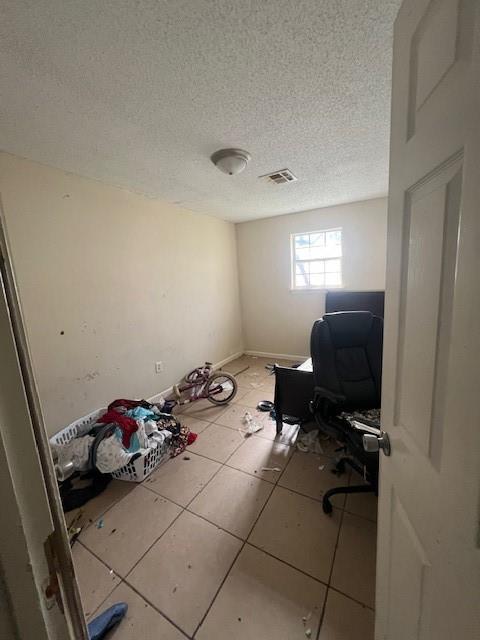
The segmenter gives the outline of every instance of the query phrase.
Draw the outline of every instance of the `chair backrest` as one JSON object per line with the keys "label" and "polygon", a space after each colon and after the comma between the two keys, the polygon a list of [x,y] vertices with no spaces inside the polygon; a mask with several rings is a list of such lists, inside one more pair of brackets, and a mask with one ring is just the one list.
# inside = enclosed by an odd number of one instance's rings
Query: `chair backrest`
{"label": "chair backrest", "polygon": [[367,311],[350,311],[326,314],[314,323],[311,335],[311,352],[315,386],[345,397],[344,408],[380,408],[382,365],[383,333],[383,320]]}

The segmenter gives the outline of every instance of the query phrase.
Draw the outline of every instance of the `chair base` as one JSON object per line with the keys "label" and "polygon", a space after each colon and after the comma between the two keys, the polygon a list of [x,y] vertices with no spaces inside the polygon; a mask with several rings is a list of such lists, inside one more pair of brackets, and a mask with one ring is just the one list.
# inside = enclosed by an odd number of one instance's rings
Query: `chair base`
{"label": "chair base", "polygon": [[333,507],[330,500],[331,497],[338,494],[371,493],[369,492],[375,493],[374,487],[370,485],[356,485],[354,486],[338,487],[331,489],[324,494],[322,502],[322,507],[325,514],[331,515],[333,511]]}

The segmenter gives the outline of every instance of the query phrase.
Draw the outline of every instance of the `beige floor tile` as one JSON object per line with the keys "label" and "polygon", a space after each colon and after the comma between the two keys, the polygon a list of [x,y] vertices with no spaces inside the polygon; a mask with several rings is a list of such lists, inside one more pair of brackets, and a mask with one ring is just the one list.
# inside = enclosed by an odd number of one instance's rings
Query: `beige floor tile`
{"label": "beige floor tile", "polygon": [[[282,471],[285,467],[292,452],[290,447],[255,436],[251,436],[243,441],[243,443],[227,461],[227,465],[273,483],[276,483]],[[281,469],[279,471],[265,470],[266,469]]]}
{"label": "beige floor tile", "polygon": [[221,370],[236,375],[246,369],[249,365],[248,361],[242,358],[240,358],[225,364],[221,368]]}
{"label": "beige floor tile", "polygon": [[242,435],[232,429],[216,424],[210,424],[207,429],[200,434],[195,442],[189,447],[189,451],[209,458],[219,462],[224,463],[230,456],[242,443]]}
{"label": "beige floor tile", "polygon": [[100,529],[95,525],[87,529],[80,537],[81,542],[104,562],[122,576],[126,575],[150,546],[165,530],[180,512],[181,508],[141,486],[137,486],[128,496],[102,516],[103,525]]}
{"label": "beige floor tile", "polygon": [[345,510],[353,514],[361,516],[375,522],[377,521],[378,500],[374,493],[367,493],[363,494],[353,494],[346,497]]}
{"label": "beige floor tile", "polygon": [[[356,515],[360,515],[374,522],[377,522],[378,500],[374,493],[367,493],[363,494],[353,494],[346,497],[345,510]],[[359,485],[364,484],[363,478],[355,472],[352,472],[350,483],[353,485]]]}
{"label": "beige floor tile", "polygon": [[241,541],[215,526],[188,512],[184,512],[152,548],[130,574],[128,581],[141,593],[148,594],[148,599],[161,611],[191,636],[206,612],[241,546]]}
{"label": "beige floor tile", "polygon": [[185,640],[185,636],[165,618],[152,607],[132,589],[126,583],[120,583],[114,590],[98,611],[98,613],[118,602],[124,602],[128,604],[128,610],[126,616],[110,636],[112,640],[160,640]]}
{"label": "beige floor tile", "polygon": [[[285,471],[279,481],[279,485],[292,490],[303,494],[315,499],[321,499],[326,491],[334,487],[347,486],[349,483],[349,471],[340,476],[331,473],[332,465],[332,460],[326,457],[311,453],[304,453],[297,451],[292,456]],[[331,499],[333,505],[339,507],[343,507],[345,502],[345,494],[340,494]]]}
{"label": "beige floor tile", "polygon": [[119,582],[119,577],[112,572],[89,551],[77,542],[73,547],[72,552],[76,575],[79,586],[84,612],[87,619],[89,619],[102,602],[111,592]]}
{"label": "beige floor tile", "polygon": [[341,512],[335,511],[330,517],[324,514],[319,503],[309,498],[299,495],[280,487],[276,487],[252,532],[248,540],[254,545],[316,578],[328,583],[336,543]]}
{"label": "beige floor tile", "polygon": [[276,422],[270,417],[268,413],[264,414],[263,424],[264,428],[255,435],[270,440],[274,440],[279,443],[291,446],[295,445],[299,428],[299,425],[291,425],[284,423],[281,434],[277,436],[276,429]]}
{"label": "beige floor tile", "polygon": [[251,389],[239,386],[237,388],[237,392],[234,398],[230,401],[229,406],[235,405],[238,404],[242,404],[242,400],[245,395],[250,392]]}
{"label": "beige floor tile", "polygon": [[319,637],[319,640],[374,640],[374,612],[339,593],[330,589],[328,593],[325,613]]}
{"label": "beige floor tile", "polygon": [[257,379],[258,378],[265,378],[271,375],[270,370],[266,368],[266,364],[267,365],[272,363],[268,361],[263,362],[250,364],[247,369],[238,375],[240,375]]}
{"label": "beige floor tile", "polygon": [[180,414],[181,416],[179,419],[182,425],[186,426],[193,432],[198,434],[204,431],[208,426],[210,422],[203,420],[197,418],[191,415],[185,414]]}
{"label": "beige floor tile", "polygon": [[219,463],[194,454],[190,446],[186,452],[160,466],[145,482],[146,487],[182,506],[186,506],[209,481],[221,466]]}
{"label": "beige floor tile", "polygon": [[136,485],[128,482],[117,480],[112,480],[104,491],[99,495],[88,502],[80,508],[69,512],[65,514],[65,519],[68,527],[74,522],[75,526],[85,529],[93,523],[97,522],[101,515],[105,513],[108,509],[132,491]]}
{"label": "beige floor tile", "polygon": [[242,538],[246,538],[272,490],[271,484],[237,470],[224,466],[215,477],[190,504],[189,509],[195,513],[204,517],[213,523]]}
{"label": "beige floor tile", "polygon": [[265,414],[242,404],[236,404],[229,407],[229,409],[216,419],[214,423],[227,427],[236,431],[239,429],[245,429],[246,425],[244,421],[244,417],[247,412],[255,419],[260,422],[264,421]]}
{"label": "beige floor tile", "polygon": [[344,513],[343,520],[333,570],[331,584],[337,589],[368,606],[373,608],[375,595],[376,527],[375,523],[349,513]]}
{"label": "beige floor tile", "polygon": [[212,422],[214,421],[227,410],[230,405],[215,405],[206,399],[202,399],[184,406],[182,413],[183,416],[189,415],[203,421]]}
{"label": "beige floor tile", "polygon": [[[326,588],[320,583],[306,576],[247,544],[237,560],[206,618],[196,635],[197,640],[254,640],[305,640],[307,628],[311,630],[311,637],[315,639],[325,595]],[[310,616],[307,625],[303,623],[302,618]]]}
{"label": "beige floor tile", "polygon": [[265,369],[265,372],[257,370],[247,369],[247,370],[235,376],[237,382],[240,386],[245,387],[252,389],[258,388],[262,386],[262,381],[268,376],[268,372]]}
{"label": "beige floor tile", "polygon": [[242,401],[243,405],[249,407],[256,408],[260,401],[265,400],[273,402],[274,397],[274,393],[273,388],[262,387],[259,389],[255,389],[250,391],[244,395]]}

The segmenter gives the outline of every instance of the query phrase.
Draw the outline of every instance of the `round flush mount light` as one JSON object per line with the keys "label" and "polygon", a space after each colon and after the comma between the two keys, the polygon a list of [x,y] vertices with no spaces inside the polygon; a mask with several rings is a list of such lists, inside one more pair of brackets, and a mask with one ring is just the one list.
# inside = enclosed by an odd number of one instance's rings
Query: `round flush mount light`
{"label": "round flush mount light", "polygon": [[241,173],[246,167],[251,158],[250,154],[244,150],[236,149],[222,149],[217,151],[211,156],[211,160],[219,170],[228,175],[235,175]]}

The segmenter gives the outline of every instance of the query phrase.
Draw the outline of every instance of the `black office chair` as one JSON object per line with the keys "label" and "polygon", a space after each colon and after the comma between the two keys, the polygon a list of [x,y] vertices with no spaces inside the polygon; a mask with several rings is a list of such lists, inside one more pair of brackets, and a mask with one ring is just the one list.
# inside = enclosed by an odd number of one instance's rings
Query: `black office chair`
{"label": "black office chair", "polygon": [[311,408],[320,429],[339,443],[342,456],[336,464],[337,474],[344,472],[347,465],[356,470],[368,484],[353,486],[337,487],[326,492],[323,498],[323,509],[325,513],[332,513],[331,497],[336,494],[373,492],[378,495],[378,451],[365,451],[363,444],[364,433],[378,438],[382,435],[379,427],[362,420],[347,420],[341,413],[380,408],[383,336],[383,321],[366,310],[326,314],[314,323],[311,335],[311,351],[315,390]]}

